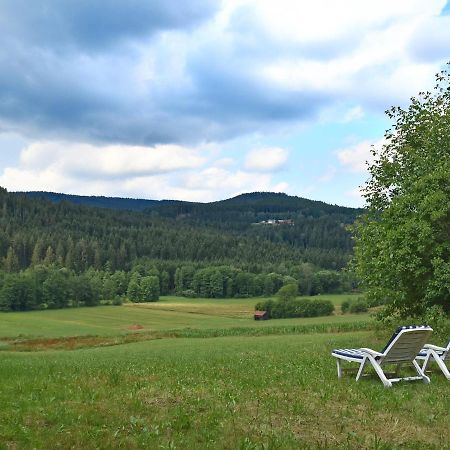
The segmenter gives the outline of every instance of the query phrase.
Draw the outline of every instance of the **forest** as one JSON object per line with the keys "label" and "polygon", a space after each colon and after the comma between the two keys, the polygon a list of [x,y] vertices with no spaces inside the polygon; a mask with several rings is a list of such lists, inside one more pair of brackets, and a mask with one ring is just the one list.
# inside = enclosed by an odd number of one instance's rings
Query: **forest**
{"label": "forest", "polygon": [[[308,295],[353,290],[358,283],[343,269],[351,256],[352,244],[346,226],[354,221],[359,211],[281,194],[265,193],[244,194],[233,199],[207,204],[170,201],[150,203],[152,207],[138,211],[122,208],[107,208],[77,203],[45,196],[10,193],[3,189],[0,193],[0,259],[2,263],[0,298],[0,309],[7,310],[43,309],[114,302],[120,303],[124,297],[134,301],[156,301],[159,296],[174,293],[179,295],[217,298],[273,295],[284,284],[296,282],[300,294]],[[290,220],[289,225],[260,223],[268,219]]]}

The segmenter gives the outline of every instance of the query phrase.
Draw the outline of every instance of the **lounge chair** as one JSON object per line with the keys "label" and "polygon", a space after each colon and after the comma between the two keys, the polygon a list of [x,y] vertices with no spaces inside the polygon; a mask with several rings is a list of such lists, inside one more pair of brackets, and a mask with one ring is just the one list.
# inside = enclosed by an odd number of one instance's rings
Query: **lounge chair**
{"label": "lounge chair", "polygon": [[[412,380],[421,380],[426,383],[430,383],[430,379],[424,372],[415,359],[420,349],[424,346],[433,330],[428,326],[404,326],[398,328],[388,342],[382,352],[378,352],[367,348],[349,349],[336,349],[332,351],[332,356],[337,357],[337,370],[338,378],[342,377],[341,361],[343,360],[360,364],[356,379],[358,381],[362,375],[367,362],[370,362],[383,383],[385,387],[391,387],[393,383],[403,380],[407,381]],[[408,363],[413,365],[418,375],[413,377],[398,377],[398,373],[402,365]],[[396,378],[390,378],[388,379],[382,367],[390,364],[397,365]]]}
{"label": "lounge chair", "polygon": [[426,344],[422,350],[421,350],[415,360],[423,360],[424,362],[421,370],[425,373],[428,365],[433,358],[438,365],[447,379],[450,380],[450,373],[445,363],[446,360],[450,360],[450,340],[446,347],[440,347],[430,344]]}

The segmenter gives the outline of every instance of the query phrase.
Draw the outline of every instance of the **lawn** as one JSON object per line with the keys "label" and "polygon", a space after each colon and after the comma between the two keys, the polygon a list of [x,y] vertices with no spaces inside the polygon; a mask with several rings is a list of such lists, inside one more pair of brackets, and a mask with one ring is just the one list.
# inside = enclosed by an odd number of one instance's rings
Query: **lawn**
{"label": "lawn", "polygon": [[[96,448],[229,449],[365,448],[392,449],[450,448],[450,383],[437,372],[431,374],[432,385],[415,382],[399,384],[388,390],[372,375],[357,383],[350,375],[339,381],[336,376],[335,361],[330,355],[332,348],[363,346],[381,349],[387,337],[373,331],[373,321],[366,315],[337,315],[323,318],[275,320],[256,322],[242,312],[253,305],[256,299],[211,300],[201,299],[189,300],[172,297],[163,299],[160,303],[4,314],[0,315],[0,334],[4,339],[0,360],[0,449]],[[82,348],[75,350],[48,350],[51,346],[32,346],[32,340],[40,335],[43,342],[64,341],[64,336],[78,336]],[[29,344],[16,349],[6,337]],[[129,330],[130,324],[144,327],[138,331]]]}
{"label": "lawn", "polygon": [[382,345],[370,331],[354,333],[196,339],[164,339],[104,348],[96,348],[73,351],[26,353],[3,352],[0,364],[2,387],[0,394],[0,448],[109,448],[251,449],[328,448],[403,448],[407,449],[450,448],[450,383],[437,373],[432,375],[432,385],[419,382],[398,384],[388,391],[372,376],[357,383],[350,377],[338,381],[330,351],[333,347]]}

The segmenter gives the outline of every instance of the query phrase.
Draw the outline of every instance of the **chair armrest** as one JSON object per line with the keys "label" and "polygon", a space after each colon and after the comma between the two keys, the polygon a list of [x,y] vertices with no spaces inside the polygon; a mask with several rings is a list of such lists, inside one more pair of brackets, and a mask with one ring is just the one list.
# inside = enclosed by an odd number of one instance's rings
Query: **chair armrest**
{"label": "chair armrest", "polygon": [[359,350],[367,353],[374,357],[377,356],[383,356],[383,353],[378,352],[368,348],[360,348]]}
{"label": "chair armrest", "polygon": [[424,347],[424,349],[429,349],[437,351],[445,351],[448,349],[441,347],[430,344],[425,344]]}

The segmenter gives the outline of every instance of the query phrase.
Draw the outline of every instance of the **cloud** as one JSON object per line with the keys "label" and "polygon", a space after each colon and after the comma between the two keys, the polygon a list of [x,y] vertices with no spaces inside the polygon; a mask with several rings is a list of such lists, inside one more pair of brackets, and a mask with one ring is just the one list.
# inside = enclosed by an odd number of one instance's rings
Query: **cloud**
{"label": "cloud", "polygon": [[438,16],[445,5],[445,0],[381,0],[371,3],[354,0],[318,0],[312,3],[304,1],[238,0],[220,2],[211,0],[174,1],[138,0],[100,0],[93,2],[69,0],[5,0],[0,3],[0,26],[2,30],[2,45],[0,49],[0,129],[14,131],[34,139],[148,146],[167,144],[191,146],[206,142],[227,140],[251,133],[268,133],[311,122],[325,110],[345,102],[362,108],[349,113],[349,118],[358,119],[360,112],[382,111],[393,103],[401,103],[431,83],[445,50],[433,37],[426,38],[430,30],[439,29],[439,39],[447,38],[448,18]]}
{"label": "cloud", "polygon": [[251,150],[247,155],[245,161],[245,168],[250,171],[257,172],[274,172],[279,170],[284,167],[288,160],[289,152],[283,148],[278,148],[264,148]]}
{"label": "cloud", "polygon": [[374,158],[371,152],[371,147],[379,148],[386,142],[383,140],[369,141],[368,140],[360,142],[346,148],[336,150],[335,153],[340,163],[349,171],[353,173],[367,173],[368,164],[373,163]]}
{"label": "cloud", "polygon": [[409,53],[416,59],[424,63],[437,62],[449,59],[449,48],[448,44],[450,41],[450,16],[439,17],[433,18],[419,26],[414,33],[408,47]]}
{"label": "cloud", "polygon": [[37,2],[25,0],[2,0],[0,7],[0,26],[4,37],[11,39],[18,39],[32,46],[48,47],[66,50],[71,49],[94,50],[98,51],[126,40],[149,37],[156,33],[164,30],[189,28],[203,21],[215,12],[219,4],[216,0],[165,1],[149,0],[97,0],[93,2],[81,0],[41,0]]}
{"label": "cloud", "polygon": [[51,170],[71,176],[72,175],[84,178],[101,179],[123,178],[136,177],[174,172],[179,170],[197,168],[207,160],[199,155],[198,151],[173,145],[162,145],[151,148],[147,147],[125,146],[109,146],[97,147],[87,144],[78,144],[63,142],[42,142],[32,144],[22,152],[20,160],[23,169],[32,171],[38,169]]}
{"label": "cloud", "polygon": [[101,146],[97,147],[89,144],[60,142],[41,142],[32,144],[21,151],[19,163],[5,168],[0,176],[0,185],[12,191],[41,190],[86,195],[122,196],[157,199],[177,199],[195,201],[211,201],[232,196],[245,192],[263,190],[283,190],[288,185],[283,182],[274,185],[271,174],[252,173],[238,168],[234,170],[225,168],[230,161],[215,160],[217,152],[208,147],[188,148],[172,145],[165,145],[153,147]]}

